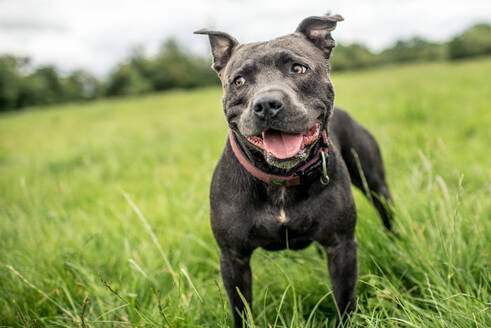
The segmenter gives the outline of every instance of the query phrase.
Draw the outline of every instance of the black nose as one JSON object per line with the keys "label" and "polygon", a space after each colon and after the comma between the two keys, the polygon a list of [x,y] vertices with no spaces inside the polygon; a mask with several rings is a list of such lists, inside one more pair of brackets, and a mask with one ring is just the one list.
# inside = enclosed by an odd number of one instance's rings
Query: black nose
{"label": "black nose", "polygon": [[256,116],[262,119],[267,117],[268,118],[272,118],[276,116],[284,107],[283,96],[280,92],[274,91],[262,95],[255,99],[252,105],[252,108]]}

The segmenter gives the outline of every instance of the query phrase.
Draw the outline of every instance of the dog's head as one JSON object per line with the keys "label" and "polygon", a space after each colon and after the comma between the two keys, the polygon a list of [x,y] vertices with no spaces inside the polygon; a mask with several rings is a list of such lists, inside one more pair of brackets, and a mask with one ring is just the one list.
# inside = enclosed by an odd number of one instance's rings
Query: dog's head
{"label": "dog's head", "polygon": [[213,68],[219,75],[224,91],[222,102],[225,115],[230,128],[239,134],[248,148],[262,155],[269,165],[284,169],[288,169],[296,166],[307,159],[327,122],[333,108],[334,94],[333,86],[329,76],[329,57],[335,44],[331,34],[338,22],[343,20],[340,15],[309,17],[303,20],[294,33],[265,42],[241,44],[227,33],[203,29],[194,33],[209,35],[213,57]]}

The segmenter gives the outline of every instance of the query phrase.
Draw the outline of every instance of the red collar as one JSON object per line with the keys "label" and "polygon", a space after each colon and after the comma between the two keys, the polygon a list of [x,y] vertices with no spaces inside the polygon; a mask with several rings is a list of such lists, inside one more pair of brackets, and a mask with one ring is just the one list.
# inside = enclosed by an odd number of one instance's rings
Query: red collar
{"label": "red collar", "polygon": [[318,152],[314,158],[289,175],[276,175],[267,173],[258,168],[251,163],[249,161],[237,142],[233,131],[229,129],[229,140],[234,154],[242,166],[252,175],[258,179],[268,184],[283,185],[281,186],[289,187],[299,185],[306,179],[314,176],[324,175],[325,182],[329,180],[327,174],[328,142],[326,130],[322,130],[322,140]]}

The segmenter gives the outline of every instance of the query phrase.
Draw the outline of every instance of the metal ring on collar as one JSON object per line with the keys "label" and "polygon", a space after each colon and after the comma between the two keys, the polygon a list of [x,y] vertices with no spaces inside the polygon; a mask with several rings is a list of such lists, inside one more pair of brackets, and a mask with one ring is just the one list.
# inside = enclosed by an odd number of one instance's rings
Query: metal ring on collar
{"label": "metal ring on collar", "polygon": [[325,185],[329,184],[330,179],[327,173],[327,163],[326,154],[321,149],[320,155],[321,153],[322,161],[322,175],[320,179],[321,183],[324,185]]}

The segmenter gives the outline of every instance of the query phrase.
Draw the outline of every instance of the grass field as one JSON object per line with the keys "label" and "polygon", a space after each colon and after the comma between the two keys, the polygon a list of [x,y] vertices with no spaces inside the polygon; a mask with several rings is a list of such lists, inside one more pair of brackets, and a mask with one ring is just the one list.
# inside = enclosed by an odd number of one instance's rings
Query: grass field
{"label": "grass field", "polygon": [[[219,273],[219,252],[211,234],[208,215],[208,191],[211,175],[226,138],[226,126],[221,109],[219,89],[203,89],[190,92],[179,91],[138,98],[109,100],[79,105],[75,104],[0,116],[0,326],[51,327],[55,326],[80,327],[230,327],[231,316]],[[389,181],[396,203],[396,226],[402,238],[396,242],[388,238],[376,213],[359,192],[355,192],[359,216],[357,231],[359,262],[358,308],[352,320],[359,327],[491,327],[491,58],[467,62],[422,64],[334,75],[337,105],[345,108],[375,134],[382,148]],[[253,255],[254,296],[252,327],[334,327],[335,312],[325,260],[312,246],[303,251],[268,252],[259,250]]]}

